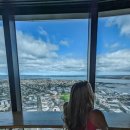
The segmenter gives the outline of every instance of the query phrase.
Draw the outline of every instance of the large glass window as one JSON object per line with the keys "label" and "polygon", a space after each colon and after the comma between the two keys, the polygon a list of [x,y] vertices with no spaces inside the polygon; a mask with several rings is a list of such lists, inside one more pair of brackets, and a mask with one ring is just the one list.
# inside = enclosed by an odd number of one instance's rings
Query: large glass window
{"label": "large glass window", "polygon": [[7,111],[11,111],[11,107],[10,94],[9,85],[8,78],[7,63],[6,56],[5,43],[4,36],[3,23],[1,19],[1,16],[0,19],[0,112]]}
{"label": "large glass window", "polygon": [[105,111],[112,112],[119,112],[130,113],[130,15],[125,15],[123,16],[118,16],[99,18],[98,31],[97,56],[97,60],[96,67],[97,65],[96,72],[96,102],[95,107]]}
{"label": "large glass window", "polygon": [[69,97],[70,89],[72,85],[80,80],[87,80],[87,54],[88,32],[88,19],[76,19],[74,20],[70,19],[68,20],[64,20],[30,21],[16,21],[16,25],[18,53],[21,84],[22,95],[23,111],[61,111],[64,102],[68,101]]}

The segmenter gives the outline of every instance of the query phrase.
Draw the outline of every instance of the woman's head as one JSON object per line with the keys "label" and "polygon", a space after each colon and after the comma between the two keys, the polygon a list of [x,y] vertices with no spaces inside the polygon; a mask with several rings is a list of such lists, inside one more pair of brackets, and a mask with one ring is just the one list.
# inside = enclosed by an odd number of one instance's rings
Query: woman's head
{"label": "woman's head", "polygon": [[68,103],[65,103],[63,107],[64,107],[64,120],[68,129],[71,130],[79,130],[83,129],[84,130],[86,126],[88,116],[89,112],[93,109],[94,96],[90,83],[89,83],[86,81],[82,81],[77,83],[76,83],[72,86],[70,95],[70,99]]}

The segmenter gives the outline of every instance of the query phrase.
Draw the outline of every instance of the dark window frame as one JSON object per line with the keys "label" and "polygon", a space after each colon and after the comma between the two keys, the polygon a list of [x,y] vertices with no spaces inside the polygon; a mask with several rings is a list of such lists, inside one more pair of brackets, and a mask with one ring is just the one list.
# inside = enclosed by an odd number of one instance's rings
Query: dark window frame
{"label": "dark window frame", "polygon": [[9,79],[11,98],[12,112],[18,112],[18,111],[22,112],[22,106],[20,82],[19,73],[18,59],[17,46],[16,33],[15,24],[15,20],[22,20],[41,19],[41,16],[43,16],[42,19],[57,19],[82,18],[86,18],[88,17],[90,21],[89,28],[89,49],[88,54],[89,52],[88,65],[88,79],[89,81],[92,85],[93,90],[95,91],[95,82],[96,60],[96,52],[97,36],[97,32],[98,14],[100,18],[101,17],[108,16],[123,14],[127,14],[130,13],[130,1],[128,0],[112,0],[104,1],[106,0],[101,0],[97,2],[96,0],[86,1],[84,0],[75,2],[72,0],[72,2],[64,2],[66,1],[56,3],[52,2],[53,3],[43,3],[41,2],[43,1],[31,3],[27,2],[16,3],[18,2],[8,3],[6,2],[0,3],[0,15],[2,15],[3,19],[3,24],[4,28],[5,38],[6,51],[8,68]]}

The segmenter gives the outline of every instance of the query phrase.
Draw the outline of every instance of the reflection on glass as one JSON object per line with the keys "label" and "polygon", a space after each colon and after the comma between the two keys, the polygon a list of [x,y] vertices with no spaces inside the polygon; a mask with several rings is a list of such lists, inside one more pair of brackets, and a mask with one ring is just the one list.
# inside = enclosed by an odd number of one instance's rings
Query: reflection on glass
{"label": "reflection on glass", "polygon": [[5,43],[4,37],[3,24],[1,20],[0,22],[0,112],[7,111],[11,111],[11,105],[10,96],[9,85],[8,78],[7,63],[6,58]]}
{"label": "reflection on glass", "polygon": [[130,15],[127,15],[123,16],[118,16],[102,18],[99,18],[98,31],[98,37],[97,56],[97,60],[96,67],[97,65],[96,78],[96,100],[95,107],[102,110],[110,112],[115,112],[119,113],[121,112],[126,113],[130,113],[130,42],[129,44],[130,38]]}
{"label": "reflection on glass", "polygon": [[87,57],[88,27],[88,23],[87,19],[75,20],[63,20],[41,21],[17,21],[16,23],[17,35],[18,53],[20,73],[21,83],[22,94],[23,110],[26,111],[61,111],[64,102],[68,101],[70,89],[72,85],[80,80],[86,80],[87,74]]}

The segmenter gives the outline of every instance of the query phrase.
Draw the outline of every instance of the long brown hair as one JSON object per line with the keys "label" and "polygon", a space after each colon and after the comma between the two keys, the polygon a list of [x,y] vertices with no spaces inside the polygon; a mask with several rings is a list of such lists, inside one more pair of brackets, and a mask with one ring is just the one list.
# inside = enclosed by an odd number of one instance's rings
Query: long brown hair
{"label": "long brown hair", "polygon": [[69,102],[66,102],[63,107],[64,111],[64,121],[67,129],[70,130],[85,130],[88,118],[88,116],[90,112],[93,108],[94,102],[94,96],[90,83],[86,81],[82,81],[77,83],[76,83],[72,86],[70,95],[70,99]]}

